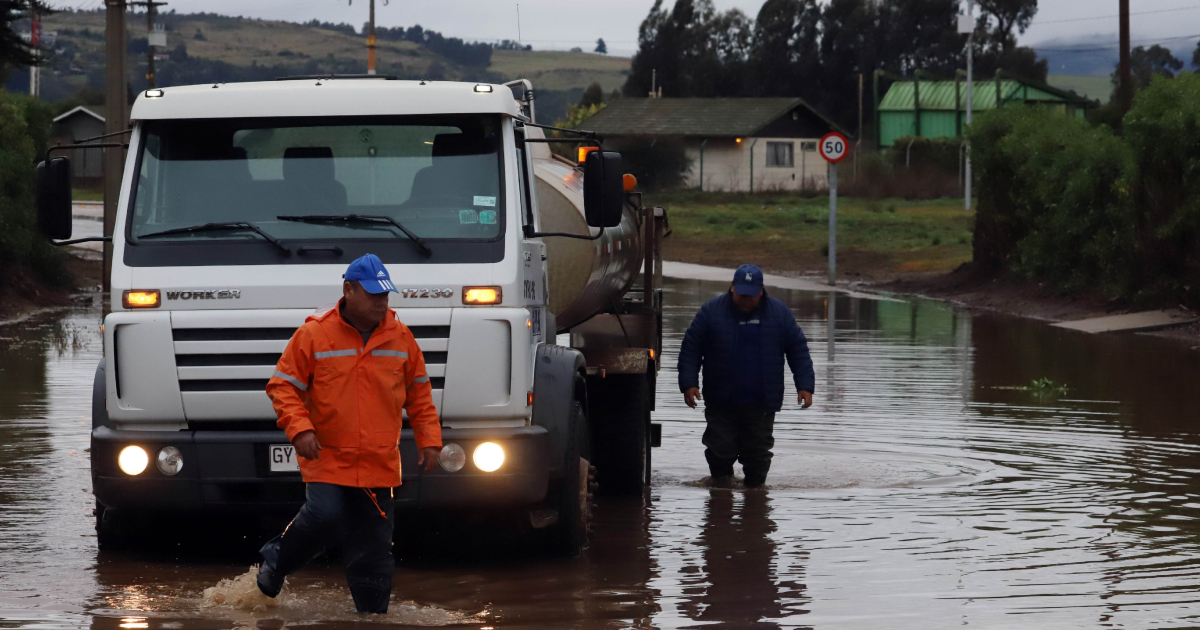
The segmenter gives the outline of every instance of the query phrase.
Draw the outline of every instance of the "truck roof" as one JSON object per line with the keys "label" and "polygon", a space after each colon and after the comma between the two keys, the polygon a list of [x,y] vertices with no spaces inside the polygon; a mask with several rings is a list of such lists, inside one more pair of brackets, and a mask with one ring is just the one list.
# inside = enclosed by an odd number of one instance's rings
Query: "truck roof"
{"label": "truck roof", "polygon": [[[335,77],[264,82],[224,83],[161,88],[161,96],[146,96],[151,90],[141,92],[132,106],[131,120],[308,116],[414,115],[421,114],[500,114],[516,117],[521,114],[510,89],[502,85],[439,81],[413,81]],[[490,92],[476,92],[476,86],[490,86]]]}

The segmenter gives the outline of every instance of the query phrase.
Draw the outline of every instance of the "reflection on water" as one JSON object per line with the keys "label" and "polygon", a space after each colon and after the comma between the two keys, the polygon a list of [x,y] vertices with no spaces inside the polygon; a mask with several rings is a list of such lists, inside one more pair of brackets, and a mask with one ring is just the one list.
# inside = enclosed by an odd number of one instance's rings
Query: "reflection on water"
{"label": "reflection on water", "polygon": [[[514,547],[452,537],[438,550],[419,534],[406,541],[396,579],[395,616],[375,621],[390,626],[434,621],[404,611],[485,623],[485,627],[672,628],[688,627],[765,628],[1098,627],[1197,626],[1200,555],[1200,416],[1191,400],[1200,354],[1147,336],[1090,336],[1011,318],[967,315],[930,301],[853,299],[834,294],[774,291],[790,305],[810,339],[818,390],[813,408],[798,410],[792,395],[776,419],[776,455],[766,491],[703,488],[702,411],[687,409],[675,387],[674,356],[698,305],[725,288],[720,284],[672,280],[667,284],[664,359],[655,421],[664,424],[664,447],[655,453],[654,485],[644,499],[601,501],[590,550],[580,559],[549,559]],[[191,527],[190,519],[166,519],[157,527],[175,538],[140,554],[96,552],[87,457],[91,380],[100,349],[98,310],[81,309],[0,331],[0,626],[180,629],[346,625],[357,619],[337,563],[317,565],[289,579],[289,590],[305,604],[256,613],[203,606],[203,590],[246,571],[260,534],[235,527]],[[1017,388],[1041,377],[1068,385],[1066,394],[1043,397]]]}

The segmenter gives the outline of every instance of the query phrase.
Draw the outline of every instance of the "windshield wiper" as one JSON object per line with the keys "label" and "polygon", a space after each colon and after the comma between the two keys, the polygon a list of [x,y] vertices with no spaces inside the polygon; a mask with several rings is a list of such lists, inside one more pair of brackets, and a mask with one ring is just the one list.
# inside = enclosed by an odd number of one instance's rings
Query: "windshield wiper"
{"label": "windshield wiper", "polygon": [[377,215],[366,215],[350,214],[348,215],[300,215],[296,216],[286,215],[277,216],[277,220],[310,223],[335,223],[358,224],[389,224],[395,227],[405,234],[420,250],[426,256],[432,256],[432,251],[426,244],[424,240],[416,235],[397,220],[389,216]]}
{"label": "windshield wiper", "polygon": [[292,253],[284,244],[252,223],[244,222],[229,222],[225,223],[210,223],[188,227],[171,229],[138,236],[137,238],[141,239],[178,234],[197,233],[204,232],[249,230],[261,236],[267,241],[288,255]]}

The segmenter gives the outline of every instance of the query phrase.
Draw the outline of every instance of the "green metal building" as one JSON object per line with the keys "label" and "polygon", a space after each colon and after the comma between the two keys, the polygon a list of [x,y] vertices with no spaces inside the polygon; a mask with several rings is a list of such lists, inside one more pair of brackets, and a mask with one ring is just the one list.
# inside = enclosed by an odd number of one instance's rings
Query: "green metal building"
{"label": "green metal building", "polygon": [[[898,138],[909,136],[929,138],[961,137],[966,118],[967,86],[965,81],[904,80],[893,83],[876,108],[877,147],[892,147]],[[1000,107],[1035,105],[1054,107],[1071,116],[1082,117],[1094,103],[1076,94],[1032,81],[997,78],[993,80],[976,80],[973,87],[973,111],[979,112]]]}

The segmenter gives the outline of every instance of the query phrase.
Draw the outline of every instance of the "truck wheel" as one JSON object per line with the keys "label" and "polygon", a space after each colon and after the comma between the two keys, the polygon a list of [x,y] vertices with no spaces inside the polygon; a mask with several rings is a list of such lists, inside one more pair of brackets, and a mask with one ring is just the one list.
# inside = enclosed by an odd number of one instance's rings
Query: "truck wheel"
{"label": "truck wheel", "polygon": [[594,433],[594,452],[600,489],[607,495],[636,495],[641,493],[649,476],[649,425],[651,394],[648,375],[611,375],[603,380],[603,416],[593,423]]}
{"label": "truck wheel", "polygon": [[559,481],[555,507],[560,519],[550,532],[554,539],[554,545],[560,554],[570,557],[577,556],[586,547],[591,514],[588,484],[589,462],[584,457],[586,450],[584,442],[587,436],[586,425],[587,419],[580,401],[574,401],[572,408],[571,426],[572,430],[571,447],[566,456],[566,463],[563,478]]}
{"label": "truck wheel", "polygon": [[96,519],[95,529],[96,528],[98,548],[102,550],[111,550],[118,549],[126,539],[126,532],[122,522],[124,517],[119,511],[108,509],[97,501],[94,512]]}

